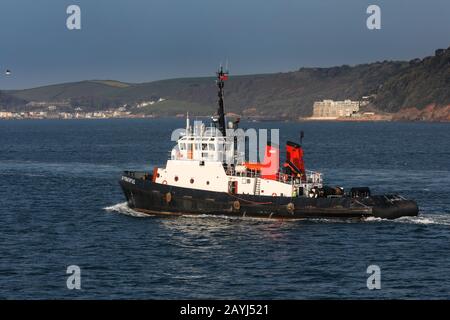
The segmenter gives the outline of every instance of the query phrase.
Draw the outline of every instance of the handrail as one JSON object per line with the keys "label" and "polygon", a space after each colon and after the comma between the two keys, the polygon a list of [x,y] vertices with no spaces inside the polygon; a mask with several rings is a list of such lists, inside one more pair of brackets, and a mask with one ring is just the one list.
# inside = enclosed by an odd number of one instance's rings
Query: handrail
{"label": "handrail", "polygon": [[[244,171],[236,171],[234,166],[226,166],[225,164],[224,168],[228,176],[248,177],[251,178],[261,178],[261,173],[255,170],[247,169]],[[317,184],[322,183],[322,175],[321,173],[309,170],[306,170],[306,183]],[[274,180],[281,182],[289,184],[293,184],[296,178],[284,173],[281,170],[275,173],[276,179]]]}

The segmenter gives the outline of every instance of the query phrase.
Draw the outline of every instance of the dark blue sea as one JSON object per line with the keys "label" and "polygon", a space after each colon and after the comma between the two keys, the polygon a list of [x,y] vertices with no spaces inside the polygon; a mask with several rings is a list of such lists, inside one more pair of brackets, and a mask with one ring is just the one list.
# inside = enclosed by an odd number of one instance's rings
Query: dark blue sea
{"label": "dark blue sea", "polygon": [[[322,171],[328,183],[347,187],[368,185],[376,193],[395,191],[418,202],[421,216],[390,221],[378,219],[336,221],[329,220],[279,221],[205,216],[164,218],[139,214],[127,208],[118,183],[122,169],[150,170],[155,165],[164,165],[173,144],[170,140],[171,131],[184,125],[183,119],[128,119],[124,120],[72,120],[0,121],[0,299],[73,299],[209,299],[213,298],[238,299],[367,299],[450,298],[450,123],[360,123],[326,122],[288,123],[266,122],[244,124],[255,128],[280,128],[282,145],[287,138],[298,142],[299,131],[303,129],[307,168]],[[379,265],[381,272],[381,290],[369,290],[366,286],[368,265]],[[81,268],[81,290],[69,290],[66,284],[70,264]]]}

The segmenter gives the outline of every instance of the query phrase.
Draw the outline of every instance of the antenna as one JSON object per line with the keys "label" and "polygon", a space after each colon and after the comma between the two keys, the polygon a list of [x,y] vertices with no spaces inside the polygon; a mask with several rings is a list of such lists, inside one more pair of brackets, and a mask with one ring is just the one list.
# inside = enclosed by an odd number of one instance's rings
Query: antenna
{"label": "antenna", "polygon": [[189,112],[187,112],[186,121],[186,135],[189,135],[190,119],[189,121]]}

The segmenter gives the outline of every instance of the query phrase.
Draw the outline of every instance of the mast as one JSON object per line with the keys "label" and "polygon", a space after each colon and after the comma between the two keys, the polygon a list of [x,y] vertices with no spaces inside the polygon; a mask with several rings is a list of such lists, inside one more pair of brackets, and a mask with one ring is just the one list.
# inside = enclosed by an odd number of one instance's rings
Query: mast
{"label": "mast", "polygon": [[224,72],[222,67],[221,65],[217,73],[217,78],[216,83],[218,87],[219,91],[218,92],[218,112],[217,110],[218,118],[218,127],[224,138],[226,135],[226,125],[225,121],[224,104],[224,81],[228,80],[228,71]]}

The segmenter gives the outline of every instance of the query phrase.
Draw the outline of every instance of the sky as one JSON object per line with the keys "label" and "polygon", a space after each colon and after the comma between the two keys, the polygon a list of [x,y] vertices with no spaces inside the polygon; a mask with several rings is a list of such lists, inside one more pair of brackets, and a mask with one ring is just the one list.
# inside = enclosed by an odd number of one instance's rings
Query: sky
{"label": "sky", "polygon": [[[90,79],[110,79],[136,83],[170,78],[213,75],[219,64],[228,61],[231,75],[295,71],[302,67],[325,67],[346,64],[350,65],[385,60],[405,60],[432,55],[436,49],[450,47],[450,0],[276,0],[182,0],[0,0],[0,89],[15,89]],[[81,30],[69,30],[66,25],[67,9],[71,5],[78,5],[81,10]],[[369,30],[365,22],[369,16],[366,12],[369,5],[378,5],[381,10],[381,30]],[[10,69],[13,74],[6,76],[5,69]]]}

